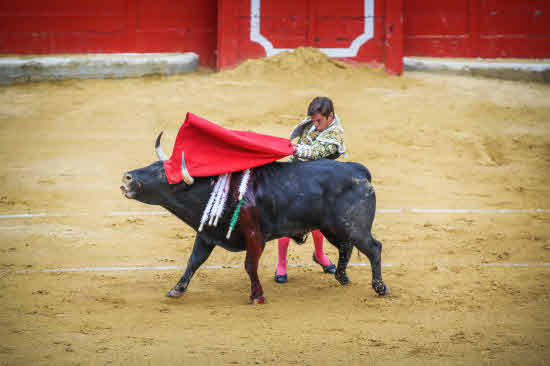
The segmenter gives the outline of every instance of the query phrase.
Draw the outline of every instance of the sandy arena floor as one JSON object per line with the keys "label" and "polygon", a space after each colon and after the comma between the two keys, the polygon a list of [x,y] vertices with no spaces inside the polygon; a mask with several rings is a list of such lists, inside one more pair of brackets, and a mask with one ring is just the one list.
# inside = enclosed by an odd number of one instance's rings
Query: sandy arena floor
{"label": "sandy arena floor", "polygon": [[[235,70],[218,74],[201,71],[189,75],[121,80],[93,80],[32,84],[0,88],[0,309],[0,365],[197,364],[298,364],[302,365],[429,364],[544,365],[550,356],[550,85],[417,73],[394,78],[379,70],[349,67],[306,49],[294,54],[247,62]],[[268,242],[259,268],[267,303],[261,306],[248,306],[249,280],[244,268],[201,268],[182,299],[170,299],[163,296],[183,273],[183,269],[117,270],[70,272],[15,272],[60,268],[156,266],[185,266],[195,232],[172,216],[146,214],[163,209],[124,199],[119,190],[122,173],[156,161],[153,146],[158,131],[165,130],[164,149],[168,153],[187,110],[227,127],[287,137],[292,127],[304,116],[309,100],[318,95],[331,96],[344,125],[350,160],[364,163],[372,172],[379,210],[374,225],[375,236],[383,242],[383,275],[393,294],[382,299],[370,288],[370,267],[350,267],[351,284],[344,287],[311,262],[312,242],[290,248],[289,263],[309,265],[290,268],[288,284],[275,284],[276,242]],[[242,265],[245,253],[230,253],[218,247],[205,265]],[[420,212],[414,209],[483,209],[476,212]],[[46,212],[50,216],[9,218],[3,215]],[[351,263],[367,263],[368,259],[353,252]],[[335,262],[338,253],[327,243],[327,253]]]}

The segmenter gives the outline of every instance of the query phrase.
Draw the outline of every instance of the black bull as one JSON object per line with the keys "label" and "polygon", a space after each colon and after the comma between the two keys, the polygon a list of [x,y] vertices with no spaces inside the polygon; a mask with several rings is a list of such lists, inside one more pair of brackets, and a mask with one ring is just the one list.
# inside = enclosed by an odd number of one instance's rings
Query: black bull
{"label": "black bull", "polygon": [[[259,260],[267,241],[287,236],[292,238],[299,243],[303,243],[305,234],[317,229],[338,249],[339,255],[335,277],[343,285],[349,282],[346,270],[354,245],[369,258],[372,271],[372,288],[380,295],[388,294],[389,290],[382,280],[381,269],[381,256],[382,244],[372,236],[371,230],[376,208],[375,192],[371,184],[371,177],[367,168],[360,164],[322,159],[310,162],[274,163],[254,168],[240,213],[237,225],[230,238],[225,239],[232,210],[226,209],[218,226],[205,226],[201,232],[197,232],[193,249],[183,276],[167,295],[173,297],[180,296],[185,292],[194,273],[207,259],[216,245],[231,251],[246,251],[245,268],[251,280],[251,303],[264,303],[263,292],[257,273]],[[124,173],[122,190],[126,197],[148,204],[162,206],[194,229],[198,229],[202,215],[213,188],[216,177],[195,178],[195,182],[190,185],[183,182],[171,186],[167,180],[162,161],[157,161],[149,166]],[[234,173],[231,182],[230,194],[227,200],[227,206],[233,208],[238,200],[237,193],[242,173]]]}

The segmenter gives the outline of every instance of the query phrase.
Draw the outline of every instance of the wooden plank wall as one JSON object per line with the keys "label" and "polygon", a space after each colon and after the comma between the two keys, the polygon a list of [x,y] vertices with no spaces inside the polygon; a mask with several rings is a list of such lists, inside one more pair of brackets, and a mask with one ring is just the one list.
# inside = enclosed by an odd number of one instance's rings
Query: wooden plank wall
{"label": "wooden plank wall", "polygon": [[513,58],[550,58],[550,1],[546,0],[448,0],[444,1],[434,0],[404,0],[404,56],[450,57]]}
{"label": "wooden plank wall", "polygon": [[[301,1],[287,0],[219,0],[219,7],[218,52],[219,50],[218,69],[230,67],[250,58],[263,57],[302,46],[319,48],[332,57],[352,62],[369,63],[383,63],[385,58],[385,22],[386,0],[351,0],[338,2],[330,0],[305,0]],[[402,0],[387,0],[401,3]]]}
{"label": "wooden plank wall", "polygon": [[192,51],[198,53],[201,65],[216,67],[217,13],[217,0],[157,0],[153,2],[144,0],[104,0],[84,1],[62,0],[20,0],[14,1],[0,0],[0,54],[55,54],[78,53],[112,53],[127,52],[131,53],[176,52]]}
{"label": "wooden plank wall", "polygon": [[96,0],[92,2],[67,0],[0,0],[0,54],[42,54],[135,52],[140,53],[193,51],[199,54],[201,65],[219,69],[233,66],[249,58],[255,58],[302,46],[318,47],[331,56],[350,62],[384,64],[389,72],[400,74],[403,56],[509,58],[550,58],[550,0],[348,0],[336,2],[331,0],[159,0],[153,2],[145,0]]}

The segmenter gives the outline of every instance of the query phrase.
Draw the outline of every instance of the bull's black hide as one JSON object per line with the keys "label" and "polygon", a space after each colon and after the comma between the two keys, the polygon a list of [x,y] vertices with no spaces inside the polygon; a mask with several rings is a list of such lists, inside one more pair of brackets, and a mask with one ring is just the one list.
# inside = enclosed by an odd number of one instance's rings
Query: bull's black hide
{"label": "bull's black hide", "polygon": [[[181,295],[186,289],[194,273],[209,256],[216,245],[231,251],[246,251],[245,267],[251,279],[251,302],[263,302],[263,292],[257,273],[258,263],[266,242],[280,237],[289,236],[300,242],[306,233],[318,228],[340,252],[335,277],[342,284],[349,283],[346,268],[354,245],[369,258],[372,269],[372,286],[379,295],[390,293],[381,278],[381,243],[372,237],[371,230],[376,208],[376,200],[369,171],[361,164],[322,159],[310,162],[273,163],[254,168],[236,228],[229,240],[225,237],[231,215],[238,199],[236,192],[242,173],[233,173],[231,191],[224,214],[217,227],[207,226],[196,235],[194,246],[185,274],[167,295],[174,297]],[[149,166],[125,173],[123,177],[124,184],[121,188],[126,196],[144,203],[162,206],[194,229],[198,229],[203,211],[211,193],[217,177],[195,178],[194,184],[169,185],[165,174],[162,161],[157,161]]]}

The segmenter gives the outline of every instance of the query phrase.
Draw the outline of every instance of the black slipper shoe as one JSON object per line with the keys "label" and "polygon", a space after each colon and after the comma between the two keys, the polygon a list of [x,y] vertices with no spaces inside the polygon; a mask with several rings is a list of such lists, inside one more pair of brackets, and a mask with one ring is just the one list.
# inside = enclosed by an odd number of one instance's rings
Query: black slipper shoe
{"label": "black slipper shoe", "polygon": [[332,274],[336,273],[336,266],[332,263],[326,266],[322,266],[317,260],[314,252],[313,255],[313,261],[318,264],[323,268],[324,273],[328,273]]}
{"label": "black slipper shoe", "polygon": [[284,283],[288,282],[288,279],[287,274],[281,275],[277,275],[276,271],[275,274],[274,278],[275,282],[280,283]]}

